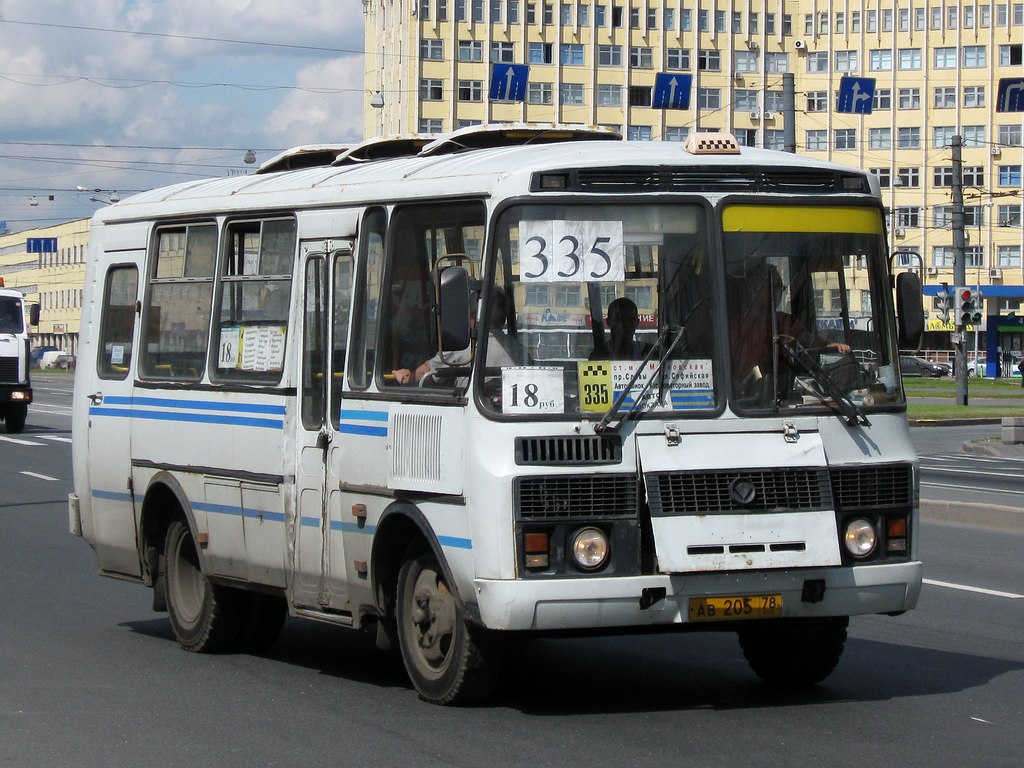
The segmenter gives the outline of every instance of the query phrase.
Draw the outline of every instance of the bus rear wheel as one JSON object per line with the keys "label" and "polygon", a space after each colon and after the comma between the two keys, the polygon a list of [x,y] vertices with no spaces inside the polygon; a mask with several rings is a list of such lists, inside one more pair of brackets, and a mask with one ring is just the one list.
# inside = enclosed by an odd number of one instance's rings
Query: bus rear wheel
{"label": "bus rear wheel", "polygon": [[194,539],[188,526],[183,520],[177,519],[169,526],[165,542],[166,564],[166,602],[170,623],[176,639],[184,649],[195,652],[215,652],[229,649],[237,643],[242,630],[247,596],[241,592],[212,584],[202,571]]}
{"label": "bus rear wheel", "polygon": [[404,562],[399,574],[396,607],[399,645],[407,672],[419,696],[426,701],[439,704],[467,704],[482,700],[494,689],[500,664],[501,647],[497,637],[467,623],[436,559],[432,554],[421,554]]}
{"label": "bus rear wheel", "polygon": [[824,617],[820,618],[793,618],[752,622],[739,630],[738,637],[744,655],[753,671],[767,683],[782,687],[805,687],[819,683],[829,676],[839,662],[847,637],[848,617]]}
{"label": "bus rear wheel", "polygon": [[14,434],[23,432],[27,418],[28,406],[23,404],[11,404],[7,406],[5,418],[6,428],[6,432]]}

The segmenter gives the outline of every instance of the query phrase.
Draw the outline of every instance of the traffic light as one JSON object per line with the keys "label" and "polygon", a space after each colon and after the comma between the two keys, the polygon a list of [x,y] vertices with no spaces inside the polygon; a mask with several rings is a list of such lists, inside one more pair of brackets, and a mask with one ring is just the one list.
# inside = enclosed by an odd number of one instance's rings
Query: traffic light
{"label": "traffic light", "polygon": [[979,290],[964,286],[955,288],[957,315],[957,325],[961,327],[970,325],[977,326],[982,320],[981,297]]}
{"label": "traffic light", "polygon": [[944,325],[948,324],[950,320],[951,298],[948,283],[943,282],[936,296],[936,301],[935,308],[938,314],[938,318]]}

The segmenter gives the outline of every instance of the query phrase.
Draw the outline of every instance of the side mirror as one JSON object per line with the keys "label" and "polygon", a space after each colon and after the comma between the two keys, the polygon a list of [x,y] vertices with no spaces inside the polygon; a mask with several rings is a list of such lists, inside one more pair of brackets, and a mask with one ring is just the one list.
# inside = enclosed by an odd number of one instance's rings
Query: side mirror
{"label": "side mirror", "polygon": [[912,272],[905,272],[897,275],[896,282],[896,293],[898,341],[899,349],[918,349],[924,330],[924,312],[921,283],[917,274]]}
{"label": "side mirror", "polygon": [[38,303],[34,303],[29,306],[29,323],[34,326],[38,326],[40,317],[40,306]]}
{"label": "side mirror", "polygon": [[470,287],[469,274],[464,267],[451,266],[439,271],[436,312],[436,324],[442,352],[460,351],[470,346]]}

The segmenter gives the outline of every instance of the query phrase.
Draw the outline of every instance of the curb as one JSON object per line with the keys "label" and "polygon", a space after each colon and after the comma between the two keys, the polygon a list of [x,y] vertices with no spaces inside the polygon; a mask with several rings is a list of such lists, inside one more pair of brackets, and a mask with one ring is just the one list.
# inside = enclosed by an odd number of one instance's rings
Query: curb
{"label": "curb", "polygon": [[933,522],[946,522],[1016,532],[1024,532],[1024,509],[987,504],[947,501],[920,500],[920,516],[922,520]]}

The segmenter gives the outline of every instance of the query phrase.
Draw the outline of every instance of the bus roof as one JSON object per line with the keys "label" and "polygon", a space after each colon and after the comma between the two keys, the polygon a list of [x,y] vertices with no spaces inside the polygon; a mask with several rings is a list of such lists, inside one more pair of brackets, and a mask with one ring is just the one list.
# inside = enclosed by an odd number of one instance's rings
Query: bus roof
{"label": "bus roof", "polygon": [[580,180],[581,187],[567,186],[563,190],[615,193],[638,192],[854,192],[879,194],[876,180],[864,171],[791,153],[734,146],[726,153],[688,152],[682,143],[609,141],[610,136],[588,136],[582,131],[559,141],[492,146],[480,139],[452,143],[451,139],[427,142],[419,134],[396,138],[390,150],[386,140],[376,139],[344,151],[334,165],[187,182],[143,192],[96,212],[95,221],[102,222],[273,209],[295,209],[439,197],[526,194],[536,174],[563,171]]}

